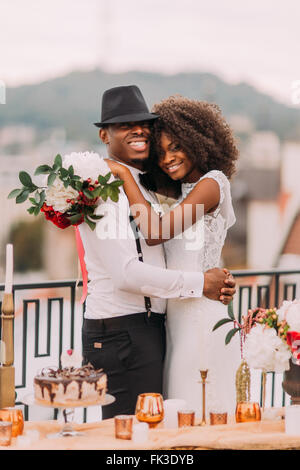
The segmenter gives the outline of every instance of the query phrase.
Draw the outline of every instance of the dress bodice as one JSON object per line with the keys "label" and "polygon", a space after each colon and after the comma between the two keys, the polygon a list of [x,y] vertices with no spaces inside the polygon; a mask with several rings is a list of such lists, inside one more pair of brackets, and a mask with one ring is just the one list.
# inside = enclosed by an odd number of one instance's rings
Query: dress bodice
{"label": "dress bodice", "polygon": [[235,218],[230,191],[230,184],[226,176],[221,171],[213,170],[204,175],[196,183],[182,183],[182,195],[171,208],[181,203],[200,180],[207,178],[212,178],[219,184],[220,192],[220,198],[218,206],[214,211],[199,218],[195,224],[164,244],[166,256],[167,268],[174,269],[189,271],[200,271],[204,272],[209,269],[215,267],[219,267],[222,251],[228,228],[232,226],[235,222]]}

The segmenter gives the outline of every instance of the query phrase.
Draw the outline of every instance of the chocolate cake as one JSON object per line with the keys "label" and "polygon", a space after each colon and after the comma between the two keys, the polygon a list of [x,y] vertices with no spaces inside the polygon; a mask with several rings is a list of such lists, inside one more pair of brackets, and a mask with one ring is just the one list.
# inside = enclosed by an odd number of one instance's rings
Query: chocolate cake
{"label": "chocolate cake", "polygon": [[48,368],[43,368],[39,375],[35,376],[34,381],[34,389],[35,399],[41,402],[61,406],[81,402],[93,404],[96,400],[100,404],[104,402],[107,386],[107,376],[101,368],[97,370],[90,364],[80,367]]}

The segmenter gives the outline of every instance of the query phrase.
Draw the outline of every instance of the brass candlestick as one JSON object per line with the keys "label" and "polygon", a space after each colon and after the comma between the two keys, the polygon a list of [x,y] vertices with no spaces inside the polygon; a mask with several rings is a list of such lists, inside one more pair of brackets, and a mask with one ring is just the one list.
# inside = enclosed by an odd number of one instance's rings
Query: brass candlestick
{"label": "brass candlestick", "polygon": [[206,402],[206,395],[205,397],[206,391],[206,382],[208,371],[209,370],[200,370],[201,377],[202,379],[201,384],[202,382],[202,420],[200,424],[200,426],[206,425],[206,418],[205,414]]}
{"label": "brass candlestick", "polygon": [[0,408],[9,407],[15,407],[15,369],[13,365],[14,363],[14,350],[13,327],[14,312],[13,293],[4,293],[1,318],[2,326],[2,333],[1,337],[3,349],[2,350],[3,354],[2,355],[0,369]]}

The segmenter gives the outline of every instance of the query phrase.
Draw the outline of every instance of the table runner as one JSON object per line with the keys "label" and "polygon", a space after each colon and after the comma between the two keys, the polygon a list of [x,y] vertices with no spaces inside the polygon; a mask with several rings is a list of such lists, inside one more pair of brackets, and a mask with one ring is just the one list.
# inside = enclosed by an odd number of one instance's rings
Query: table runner
{"label": "table runner", "polygon": [[[25,422],[24,433],[28,430],[38,430],[40,434],[40,439],[29,446],[27,450],[89,450],[93,449],[104,450],[129,450],[138,449],[149,450],[185,448],[194,449],[229,449],[238,450],[261,449],[300,449],[300,437],[287,436],[284,431],[284,420],[276,421],[264,421],[252,423],[244,423],[212,426],[208,425],[177,429],[165,429],[161,427],[149,430],[149,439],[146,443],[138,445],[131,442],[114,438],[114,420],[110,419],[97,423],[75,424],[73,428],[85,432],[85,436],[77,437],[70,437],[51,439],[46,438],[46,434],[58,432],[62,426],[58,421]],[[15,450],[19,448],[16,444],[16,438],[13,438],[11,447],[0,447],[1,450]]]}

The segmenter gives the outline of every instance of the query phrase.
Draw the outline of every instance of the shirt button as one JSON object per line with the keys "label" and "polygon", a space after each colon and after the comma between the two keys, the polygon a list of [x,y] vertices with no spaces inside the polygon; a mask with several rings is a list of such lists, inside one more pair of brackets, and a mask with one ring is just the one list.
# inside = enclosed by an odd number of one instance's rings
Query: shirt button
{"label": "shirt button", "polygon": [[193,294],[196,292],[193,290],[191,290],[190,293]]}

